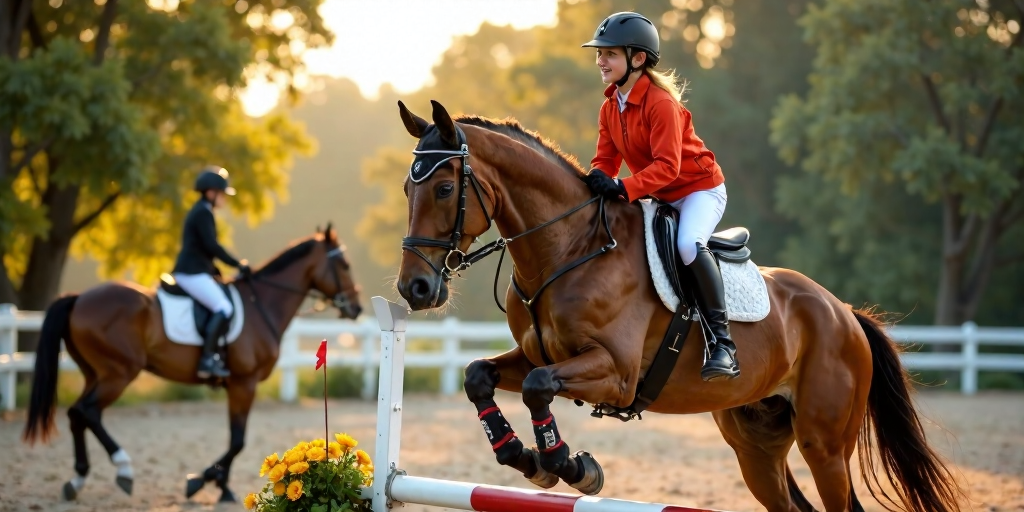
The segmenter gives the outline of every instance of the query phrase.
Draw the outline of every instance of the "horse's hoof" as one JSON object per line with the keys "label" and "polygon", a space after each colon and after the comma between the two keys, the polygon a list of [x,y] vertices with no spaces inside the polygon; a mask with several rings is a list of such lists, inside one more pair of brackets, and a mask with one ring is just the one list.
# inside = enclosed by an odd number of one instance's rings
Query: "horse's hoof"
{"label": "horse's hoof", "polygon": [[236,503],[237,499],[230,489],[226,488],[222,488],[222,493],[219,502],[222,503]]}
{"label": "horse's hoof", "polygon": [[202,475],[190,474],[187,477],[186,487],[185,492],[186,498],[190,498],[203,488],[205,481]]}
{"label": "horse's hoof", "polygon": [[529,451],[535,463],[536,472],[533,476],[528,478],[530,482],[539,487],[546,489],[552,488],[557,484],[559,480],[558,476],[543,469],[540,464],[539,457],[539,452],[535,449],[531,448],[527,448],[523,451]]}
{"label": "horse's hoof", "polygon": [[578,451],[574,456],[576,463],[582,465],[584,472],[584,476],[580,481],[570,485],[581,492],[588,495],[595,495],[599,493],[603,487],[604,480],[603,469],[592,455],[584,451]]}
{"label": "horse's hoof", "polygon": [[133,487],[133,480],[134,479],[122,476],[116,476],[116,483],[126,494],[131,495]]}
{"label": "horse's hoof", "polygon": [[63,487],[62,493],[64,500],[69,501],[74,501],[77,496],[77,492],[74,486],[70,482],[66,482]]}

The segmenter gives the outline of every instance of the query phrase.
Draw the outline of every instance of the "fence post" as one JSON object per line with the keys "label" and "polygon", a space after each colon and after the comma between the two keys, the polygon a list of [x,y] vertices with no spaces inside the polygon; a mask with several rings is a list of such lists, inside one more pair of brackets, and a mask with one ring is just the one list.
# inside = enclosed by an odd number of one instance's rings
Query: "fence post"
{"label": "fence post", "polygon": [[379,330],[372,325],[372,321],[368,320],[363,323],[364,331],[361,340],[362,372],[363,383],[361,396],[365,400],[372,400],[376,394],[377,378],[377,370],[378,366],[374,360],[377,342],[379,338]]}
{"label": "fence post", "polygon": [[379,326],[381,345],[375,452],[374,463],[372,507],[374,512],[387,512],[391,509],[387,494],[387,488],[391,481],[390,476],[398,469],[401,435],[402,406],[404,382],[404,357],[408,310],[379,296],[375,296],[371,299]]}
{"label": "fence post", "polygon": [[969,321],[962,324],[962,329],[964,338],[962,346],[963,364],[961,371],[961,390],[963,394],[970,395],[974,395],[977,391],[977,386],[978,370],[977,366],[978,346],[977,325],[973,321]]}
{"label": "fence post", "polygon": [[284,402],[296,402],[298,394],[298,378],[296,368],[296,361],[298,354],[298,336],[294,330],[288,329],[285,333],[282,339],[279,356],[279,362],[282,372],[279,391],[279,399]]}
{"label": "fence post", "polygon": [[447,317],[443,320],[444,330],[447,334],[442,343],[442,352],[444,359],[444,364],[441,370],[441,374],[440,391],[443,396],[452,396],[458,391],[459,383],[459,374],[461,367],[459,364],[460,340],[458,333],[459,331],[459,320],[455,317]]}
{"label": "fence post", "polygon": [[[13,364],[13,355],[17,350],[18,329],[16,319],[17,307],[13,304],[0,304],[0,325],[7,323],[9,327],[0,327],[0,356],[7,356],[9,361]],[[0,399],[2,403],[1,409],[5,411],[14,411],[16,404],[16,372],[12,366],[8,371],[0,371]]]}

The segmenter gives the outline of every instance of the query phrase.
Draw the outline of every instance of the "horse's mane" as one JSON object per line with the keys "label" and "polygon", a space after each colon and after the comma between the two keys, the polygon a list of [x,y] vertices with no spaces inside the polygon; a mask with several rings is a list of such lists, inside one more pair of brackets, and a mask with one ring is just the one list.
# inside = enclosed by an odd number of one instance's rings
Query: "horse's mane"
{"label": "horse's mane", "polygon": [[269,275],[283,270],[295,262],[309,254],[313,247],[318,242],[318,238],[310,238],[293,245],[283,250],[267,263],[253,273],[260,275]]}
{"label": "horse's mane", "polygon": [[555,143],[543,137],[536,132],[524,128],[516,119],[509,117],[502,120],[496,120],[474,115],[464,115],[455,118],[453,121],[483,128],[487,130],[505,135],[535,150],[549,160],[576,176],[586,174],[576,157],[563,152]]}

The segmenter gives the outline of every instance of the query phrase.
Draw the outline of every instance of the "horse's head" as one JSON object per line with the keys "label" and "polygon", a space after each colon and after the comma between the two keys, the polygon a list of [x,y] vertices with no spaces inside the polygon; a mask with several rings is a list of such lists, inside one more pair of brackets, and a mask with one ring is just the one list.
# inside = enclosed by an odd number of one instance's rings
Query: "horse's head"
{"label": "horse's head", "polygon": [[311,257],[313,262],[311,271],[312,287],[326,296],[339,311],[340,318],[356,319],[362,311],[359,301],[359,291],[351,272],[351,267],[345,255],[344,248],[329,222],[325,230],[315,235],[318,242],[312,252]]}
{"label": "horse's head", "polygon": [[409,206],[408,236],[403,240],[403,254],[397,284],[398,290],[414,311],[442,306],[449,297],[448,283],[454,273],[461,269],[472,241],[489,229],[494,208],[493,198],[488,197],[469,164],[470,156],[466,136],[454,122],[442,105],[433,100],[433,124],[417,116],[399,102],[400,115],[408,132],[419,141],[413,152],[415,156],[404,186]]}

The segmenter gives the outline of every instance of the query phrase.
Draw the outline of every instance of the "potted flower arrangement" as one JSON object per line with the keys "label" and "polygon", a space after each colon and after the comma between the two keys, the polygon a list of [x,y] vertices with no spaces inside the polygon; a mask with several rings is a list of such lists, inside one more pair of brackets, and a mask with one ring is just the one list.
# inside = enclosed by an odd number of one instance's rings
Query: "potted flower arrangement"
{"label": "potted flower arrangement", "polygon": [[336,441],[326,444],[324,439],[300,442],[279,457],[276,452],[266,457],[260,470],[260,476],[268,477],[268,482],[260,492],[247,495],[244,501],[246,509],[262,512],[281,512],[304,511],[314,512],[371,511],[371,502],[360,497],[362,487],[372,485],[373,465],[369,456],[364,450],[355,450],[358,441],[345,433],[335,434]]}

